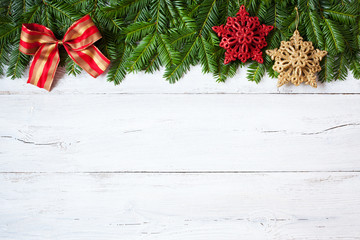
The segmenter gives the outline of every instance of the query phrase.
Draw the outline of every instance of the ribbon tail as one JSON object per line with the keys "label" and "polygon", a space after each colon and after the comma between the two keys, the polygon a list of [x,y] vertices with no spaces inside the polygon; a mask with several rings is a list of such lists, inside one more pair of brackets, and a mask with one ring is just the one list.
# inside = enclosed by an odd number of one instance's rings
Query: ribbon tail
{"label": "ribbon tail", "polygon": [[66,50],[70,56],[78,65],[92,76],[95,78],[102,74],[107,68],[110,64],[110,60],[105,57],[96,46],[92,45],[83,50],[75,51],[71,49],[64,44],[64,46]]}
{"label": "ribbon tail", "polygon": [[43,44],[38,50],[35,54],[33,60],[31,64],[28,82],[39,87],[39,88],[43,88],[50,91],[54,76],[60,60],[58,47],[58,43],[50,43],[48,44]]}

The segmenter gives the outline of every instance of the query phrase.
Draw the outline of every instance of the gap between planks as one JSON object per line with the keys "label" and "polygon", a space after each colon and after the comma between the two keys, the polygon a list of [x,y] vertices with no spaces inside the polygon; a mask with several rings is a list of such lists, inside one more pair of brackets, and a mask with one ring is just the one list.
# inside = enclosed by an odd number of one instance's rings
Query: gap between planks
{"label": "gap between planks", "polygon": [[8,171],[0,172],[0,174],[275,174],[282,173],[286,174],[291,173],[297,174],[298,173],[360,173],[360,170],[353,170],[341,171],[343,170],[335,171],[328,170],[330,171],[324,171]]}
{"label": "gap between planks", "polygon": [[247,92],[237,92],[239,93],[232,92],[226,93],[228,92],[195,92],[191,93],[191,92],[178,93],[166,92],[152,93],[130,92],[87,92],[89,93],[83,92],[50,92],[52,93],[46,92],[32,92],[28,93],[3,91],[0,91],[0,95],[18,95],[22,96],[33,95],[48,95],[46,94],[53,95],[360,95],[360,93],[328,93],[324,92],[314,93],[294,93],[272,92],[267,93]]}

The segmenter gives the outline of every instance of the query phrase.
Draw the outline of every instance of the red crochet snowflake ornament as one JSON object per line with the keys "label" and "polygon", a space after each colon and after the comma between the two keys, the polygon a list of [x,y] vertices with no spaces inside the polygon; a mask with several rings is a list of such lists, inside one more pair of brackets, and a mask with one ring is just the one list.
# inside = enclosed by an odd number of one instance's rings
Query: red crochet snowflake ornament
{"label": "red crochet snowflake ornament", "polygon": [[268,45],[265,38],[273,28],[273,26],[269,26],[264,24],[260,24],[258,17],[249,17],[249,14],[246,10],[244,5],[242,5],[239,10],[235,17],[228,17],[226,25],[215,26],[211,28],[216,32],[218,36],[222,38],[219,46],[226,50],[224,64],[227,64],[238,59],[245,63],[249,58],[263,64],[263,59],[261,49]]}

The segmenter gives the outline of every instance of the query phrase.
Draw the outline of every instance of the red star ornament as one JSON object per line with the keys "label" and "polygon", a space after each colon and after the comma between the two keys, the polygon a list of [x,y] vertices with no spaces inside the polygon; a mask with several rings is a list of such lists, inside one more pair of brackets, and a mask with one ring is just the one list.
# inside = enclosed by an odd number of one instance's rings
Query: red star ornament
{"label": "red star ornament", "polygon": [[261,49],[268,45],[265,38],[273,28],[273,26],[269,26],[264,24],[260,24],[258,17],[249,17],[249,13],[245,10],[245,6],[243,4],[239,10],[235,17],[228,17],[226,25],[215,26],[211,28],[216,32],[218,36],[222,38],[219,46],[226,50],[224,64],[227,64],[238,59],[245,63],[249,58],[263,64],[263,59]]}

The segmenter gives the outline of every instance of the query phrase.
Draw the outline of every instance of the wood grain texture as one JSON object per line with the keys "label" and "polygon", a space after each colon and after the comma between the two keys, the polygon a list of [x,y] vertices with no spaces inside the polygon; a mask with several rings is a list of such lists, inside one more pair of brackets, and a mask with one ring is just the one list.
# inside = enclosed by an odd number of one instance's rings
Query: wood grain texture
{"label": "wood grain texture", "polygon": [[130,75],[120,87],[106,82],[104,77],[93,79],[84,73],[76,77],[65,77],[62,69],[57,73],[55,87],[50,93],[26,84],[26,79],[0,79],[0,240],[35,240],[50,239],[69,240],[114,239],[137,240],[143,239],[170,240],[239,240],[360,240],[360,82],[349,76],[347,81],[322,84],[316,89],[305,86],[276,88],[276,79],[266,78],[258,85],[245,80],[245,69],[225,84],[217,84],[210,75],[203,75],[199,68],[194,68],[177,84],[171,85],[161,78],[161,72],[151,75]]}
{"label": "wood grain texture", "polygon": [[[217,83],[211,74],[202,74],[200,66],[191,68],[193,69],[175,84],[170,84],[162,77],[164,70],[149,74],[138,73],[129,75],[120,85],[116,86],[112,83],[107,82],[105,74],[95,79],[84,73],[76,77],[72,76],[67,76],[63,68],[59,68],[56,74],[51,95],[58,94],[68,94],[72,93],[77,94],[81,93],[100,94],[128,93],[132,94],[137,93],[186,93],[195,94],[218,93],[246,94],[247,93],[306,93],[310,94],[327,93],[360,93],[360,81],[356,80],[352,75],[348,76],[346,81],[339,81],[328,83],[318,83],[318,89],[313,89],[307,85],[294,86],[288,85],[277,89],[277,79],[272,79],[267,76],[258,84],[250,82],[246,79],[246,68],[239,69],[238,74],[224,83]],[[12,80],[7,78],[0,79],[0,94],[40,94],[49,95],[48,91],[39,89],[26,83],[27,72],[23,79]]]}
{"label": "wood grain texture", "polygon": [[120,239],[135,240],[139,239],[176,240],[186,239],[190,240],[247,239],[315,240],[342,239],[351,240],[360,239],[360,178],[359,173],[282,173],[260,174],[82,174],[62,173],[64,174],[1,174],[0,211],[0,239],[8,240],[75,239]]}
{"label": "wood grain texture", "polygon": [[0,163],[2,172],[25,171],[35,172],[100,171],[349,171],[360,170],[359,152],[360,146],[360,95],[230,95],[226,94],[214,95],[167,95],[157,94],[135,95],[50,95],[0,95],[0,146]]}

